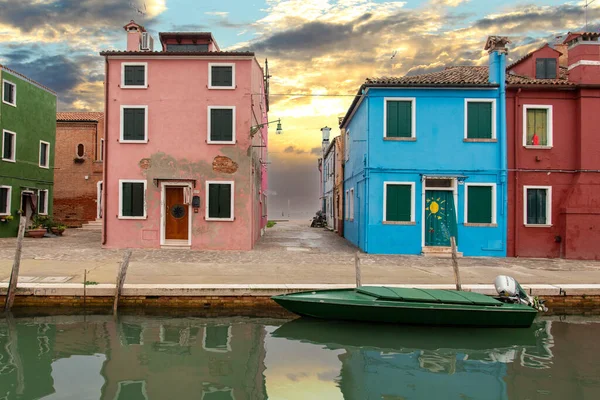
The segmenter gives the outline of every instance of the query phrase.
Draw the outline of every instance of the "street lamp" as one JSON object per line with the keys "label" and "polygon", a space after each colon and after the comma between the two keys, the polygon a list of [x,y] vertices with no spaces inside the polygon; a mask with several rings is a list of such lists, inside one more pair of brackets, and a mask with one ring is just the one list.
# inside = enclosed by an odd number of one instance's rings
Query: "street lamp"
{"label": "street lamp", "polygon": [[258,130],[266,125],[277,122],[276,132],[277,136],[283,133],[283,131],[280,119],[272,121],[271,121],[253,126],[251,128],[251,137],[253,137],[258,131]]}

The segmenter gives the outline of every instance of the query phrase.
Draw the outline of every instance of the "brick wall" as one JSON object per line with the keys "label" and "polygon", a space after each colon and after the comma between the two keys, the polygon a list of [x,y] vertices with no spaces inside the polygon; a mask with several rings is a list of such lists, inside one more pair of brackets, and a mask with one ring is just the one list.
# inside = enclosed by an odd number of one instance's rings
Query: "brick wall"
{"label": "brick wall", "polygon": [[[99,122],[57,122],[57,134],[55,156],[54,219],[70,226],[79,226],[83,223],[97,219],[97,185],[102,179],[102,171],[101,140],[104,135],[103,120]],[[84,145],[85,153],[80,162],[74,162],[77,155],[77,147],[80,143]]]}

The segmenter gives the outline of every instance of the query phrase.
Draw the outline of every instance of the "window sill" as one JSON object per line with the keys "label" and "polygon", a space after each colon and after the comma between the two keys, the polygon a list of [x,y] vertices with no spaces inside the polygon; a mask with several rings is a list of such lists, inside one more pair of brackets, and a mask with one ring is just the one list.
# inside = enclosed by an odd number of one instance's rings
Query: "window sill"
{"label": "window sill", "polygon": [[548,150],[552,149],[552,146],[539,146],[529,145],[525,145],[524,148],[529,149],[544,150]]}
{"label": "window sill", "polygon": [[414,142],[416,141],[416,137],[384,137],[384,141],[401,141]]}
{"label": "window sill", "polygon": [[466,142],[471,143],[497,143],[497,139],[493,138],[466,138],[462,141]]}
{"label": "window sill", "polygon": [[44,169],[48,169],[51,167],[47,166],[39,165],[39,167]]}
{"label": "window sill", "polygon": [[123,85],[122,87],[121,85],[121,89],[147,89],[148,87],[147,85],[143,86],[127,86]]}
{"label": "window sill", "polygon": [[383,225],[405,225],[407,226],[416,225],[416,222],[414,221],[383,221]]}
{"label": "window sill", "polygon": [[205,218],[206,221],[212,221],[219,222],[217,221],[228,222],[232,222],[236,219],[234,218]]}
{"label": "window sill", "polygon": [[3,161],[9,162],[16,163],[16,160],[12,159],[8,159],[2,158],[2,162]]}
{"label": "window sill", "polygon": [[209,84],[208,89],[213,90],[234,90],[237,88],[234,86],[228,87],[222,86],[224,87],[218,86],[210,86]]}
{"label": "window sill", "polygon": [[469,227],[497,227],[499,226],[495,223],[464,223],[464,226]]}
{"label": "window sill", "polygon": [[10,103],[4,100],[2,102],[5,104],[9,105],[16,108],[17,107],[16,103]]}
{"label": "window sill", "polygon": [[146,220],[147,218],[147,216],[140,217],[126,216],[118,216],[118,219],[121,220]]}
{"label": "window sill", "polygon": [[549,228],[553,226],[552,224],[524,224],[525,227],[540,228]]}
{"label": "window sill", "polygon": [[147,144],[148,142],[148,140],[127,140],[121,139],[120,138],[119,143],[128,144]]}
{"label": "window sill", "polygon": [[210,140],[206,142],[207,144],[218,145],[234,145],[238,142],[234,141],[210,141]]}

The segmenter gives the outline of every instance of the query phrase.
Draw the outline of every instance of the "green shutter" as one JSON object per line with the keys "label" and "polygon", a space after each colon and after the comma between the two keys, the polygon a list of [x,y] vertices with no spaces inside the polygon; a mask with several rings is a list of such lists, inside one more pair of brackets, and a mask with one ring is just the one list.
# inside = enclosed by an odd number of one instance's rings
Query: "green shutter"
{"label": "green shutter", "polygon": [[535,132],[539,139],[539,145],[544,146],[548,145],[548,129],[547,122],[548,110],[544,109],[527,109],[527,132],[526,145],[533,145],[533,138]]}
{"label": "green shutter", "polygon": [[386,122],[387,124],[386,137],[406,137],[410,138],[412,135],[412,101],[387,101],[387,115]]}
{"label": "green shutter", "polygon": [[122,216],[132,216],[132,183],[122,183]]}
{"label": "green shutter", "polygon": [[8,213],[11,211],[7,209],[8,203],[8,189],[6,188],[0,188],[0,213]]}
{"label": "green shutter", "polygon": [[227,184],[221,184],[220,187],[219,204],[219,208],[220,218],[231,218],[231,185]]}
{"label": "green shutter", "polygon": [[46,166],[47,164],[47,147],[48,145],[44,143],[40,143],[40,165],[42,166]]}
{"label": "green shutter", "polygon": [[556,79],[556,64],[557,60],[554,58],[540,58],[536,60],[536,79]]}
{"label": "green shutter", "polygon": [[145,86],[145,66],[141,65],[139,66],[125,66],[125,77],[124,82],[126,86]]}
{"label": "green shutter", "polygon": [[398,221],[411,222],[411,217],[412,199],[411,192],[412,189],[411,185],[406,185],[388,184],[386,187],[386,221]]}
{"label": "green shutter", "polygon": [[3,158],[8,159],[12,159],[13,157],[13,144],[14,136],[8,132],[4,132],[3,156]]}
{"label": "green shutter", "polygon": [[124,125],[123,140],[145,140],[145,109],[139,108],[126,108],[123,113],[124,121]]}
{"label": "green shutter", "polygon": [[209,184],[209,218],[219,218],[219,189],[218,185],[214,184]]}
{"label": "green shutter", "polygon": [[141,182],[127,182],[122,184],[122,215],[132,217],[144,217],[144,205],[145,201],[144,184]]}
{"label": "green shutter", "polygon": [[119,382],[119,386],[118,395],[116,400],[143,400],[147,399],[145,392],[144,386],[144,382],[138,381],[126,381],[124,382]]}
{"label": "green shutter", "polygon": [[231,87],[232,85],[233,74],[233,70],[231,66],[212,66],[211,75],[211,85],[221,87]]}
{"label": "green shutter", "polygon": [[472,139],[492,139],[492,102],[467,102],[467,138]]}
{"label": "green shutter", "polygon": [[546,214],[547,210],[546,208],[547,190],[545,189],[527,189],[527,224],[539,224],[543,225],[547,224]]}
{"label": "green shutter", "polygon": [[233,141],[233,109],[211,109],[211,133],[210,131],[212,141]]}
{"label": "green shutter", "polygon": [[209,184],[209,218],[231,218],[231,184]]}
{"label": "green shutter", "polygon": [[546,78],[546,64],[544,59],[537,59],[536,62],[536,79],[542,79]]}
{"label": "green shutter", "polygon": [[483,223],[490,224],[494,221],[492,219],[493,211],[493,200],[492,195],[493,191],[491,186],[468,186],[467,222],[468,223]]}
{"label": "green shutter", "polygon": [[216,326],[205,326],[205,347],[209,349],[220,349],[224,350],[227,349],[229,331],[229,327],[225,325],[220,325]]}
{"label": "green shutter", "polygon": [[14,86],[6,82],[4,82],[4,101],[9,102],[7,103],[13,104],[14,102]]}

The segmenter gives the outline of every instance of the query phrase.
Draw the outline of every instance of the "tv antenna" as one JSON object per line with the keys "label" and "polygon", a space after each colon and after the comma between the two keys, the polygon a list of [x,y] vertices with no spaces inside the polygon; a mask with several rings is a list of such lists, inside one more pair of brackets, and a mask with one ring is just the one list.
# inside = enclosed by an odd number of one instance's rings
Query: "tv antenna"
{"label": "tv antenna", "polygon": [[146,3],[143,4],[143,8],[138,8],[138,6],[132,2],[130,2],[130,7],[142,16],[146,16],[147,10]]}
{"label": "tv antenna", "polygon": [[393,63],[393,61],[397,54],[397,52],[395,49],[392,53],[391,58],[390,56],[391,64],[391,76],[393,76],[394,61]]}
{"label": "tv antenna", "polygon": [[589,6],[590,5],[596,1],[597,0],[586,0],[584,7],[585,21],[585,29],[587,32],[588,28],[588,16],[587,14]]}

